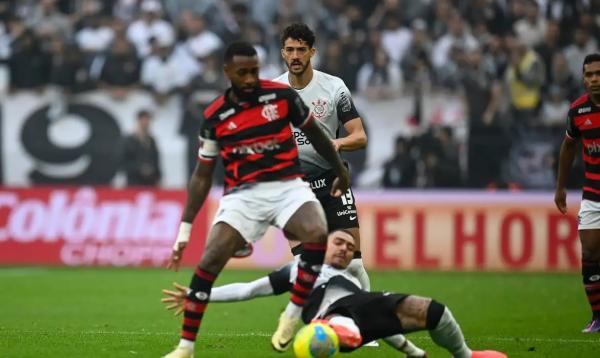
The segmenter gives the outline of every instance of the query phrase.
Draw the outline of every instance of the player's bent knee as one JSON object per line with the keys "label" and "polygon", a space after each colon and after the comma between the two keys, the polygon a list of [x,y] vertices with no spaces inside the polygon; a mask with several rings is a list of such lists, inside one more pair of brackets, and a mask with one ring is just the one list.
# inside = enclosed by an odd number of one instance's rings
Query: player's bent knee
{"label": "player's bent knee", "polygon": [[426,329],[427,311],[432,299],[418,296],[411,295],[408,296],[398,303],[397,310],[397,315],[405,332],[409,332]]}
{"label": "player's bent knee", "polygon": [[445,305],[442,304],[432,299],[427,310],[426,327],[429,331],[435,329],[438,325],[445,310]]}

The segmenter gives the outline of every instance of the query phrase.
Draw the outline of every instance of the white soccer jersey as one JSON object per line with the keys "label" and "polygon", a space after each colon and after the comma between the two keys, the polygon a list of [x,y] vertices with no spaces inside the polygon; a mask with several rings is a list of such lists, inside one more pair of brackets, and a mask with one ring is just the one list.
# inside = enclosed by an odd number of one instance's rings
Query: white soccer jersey
{"label": "white soccer jersey", "polygon": [[[311,110],[313,115],[327,135],[333,139],[338,138],[338,133],[341,125],[359,116],[353,103],[349,89],[346,86],[342,79],[313,69],[313,78],[307,86],[301,89],[296,90],[305,103]],[[330,164],[320,155],[319,155],[301,130],[294,128],[294,136],[299,149],[299,156],[303,172],[310,177],[317,176],[331,169]],[[289,72],[286,72],[274,80],[274,81],[290,85],[289,78]]]}
{"label": "white soccer jersey", "polygon": [[[314,287],[327,283],[332,277],[340,275],[355,284],[358,288],[362,288],[360,281],[349,273],[346,269],[337,269],[329,265],[325,264],[322,266],[320,274],[315,282]],[[290,266],[289,281],[292,285],[295,282],[297,274],[297,261],[296,257],[293,262]]]}
{"label": "white soccer jersey", "polygon": [[[324,291],[323,296],[319,295],[319,299],[314,303],[318,303],[318,309],[315,305],[316,312],[313,312],[314,316],[311,319],[322,316],[332,304],[342,298],[350,295],[362,288],[360,282],[345,269],[337,269],[329,265],[324,264],[318,277],[314,285],[314,289],[321,287]],[[290,267],[289,281],[291,286],[295,282],[297,274],[297,260],[295,259],[293,264]],[[329,282],[335,277],[336,284],[329,285]]]}

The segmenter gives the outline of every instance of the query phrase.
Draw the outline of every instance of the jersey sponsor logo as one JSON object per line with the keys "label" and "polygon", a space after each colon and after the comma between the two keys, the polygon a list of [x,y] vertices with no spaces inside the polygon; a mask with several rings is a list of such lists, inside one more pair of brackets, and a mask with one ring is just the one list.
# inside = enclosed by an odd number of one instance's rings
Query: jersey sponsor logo
{"label": "jersey sponsor logo", "polygon": [[590,277],[589,280],[593,282],[599,281],[600,279],[600,275],[594,275]]}
{"label": "jersey sponsor logo", "polygon": [[314,190],[314,189],[318,189],[326,187],[326,179],[324,178],[322,179],[318,179],[310,182],[310,188]]}
{"label": "jersey sponsor logo", "polygon": [[224,112],[219,115],[219,118],[221,121],[229,117],[235,113],[235,109],[234,108],[230,108],[230,109]]}
{"label": "jersey sponsor logo", "polygon": [[352,221],[356,219],[358,217],[356,216],[350,216],[349,219],[350,220]]}
{"label": "jersey sponsor logo", "polygon": [[275,93],[272,93],[268,94],[262,95],[258,97],[258,102],[260,103],[267,102],[276,98],[276,94]]}
{"label": "jersey sponsor logo", "polygon": [[233,122],[229,122],[227,127],[229,130],[233,130],[237,128],[237,125],[232,121]]}
{"label": "jersey sponsor logo", "polygon": [[352,107],[351,102],[349,95],[345,92],[342,92],[340,95],[340,99],[339,101],[342,112],[348,112],[350,111]]}
{"label": "jersey sponsor logo", "polygon": [[591,107],[583,107],[578,109],[578,114],[586,113],[591,112]]}
{"label": "jersey sponsor logo", "polygon": [[590,143],[585,144],[585,147],[587,151],[589,154],[593,154],[600,153],[600,142],[595,140]]}
{"label": "jersey sponsor logo", "polygon": [[262,116],[270,122],[276,120],[280,118],[279,112],[277,106],[272,104],[267,104],[263,106],[261,113]]}
{"label": "jersey sponsor logo", "polygon": [[312,100],[313,110],[313,114],[316,118],[320,120],[321,119],[327,114],[328,106],[327,101],[322,99],[317,99],[313,101]]}
{"label": "jersey sponsor logo", "polygon": [[[344,209],[346,210],[338,211],[337,212],[337,216],[340,217],[340,216],[356,214],[357,212],[356,210],[350,209]],[[352,218],[351,220],[353,220]]]}
{"label": "jersey sponsor logo", "polygon": [[280,148],[279,142],[275,139],[269,139],[269,140],[248,144],[241,145],[233,147],[233,154],[260,154],[269,151],[275,150]]}
{"label": "jersey sponsor logo", "polygon": [[588,117],[584,123],[585,126],[593,124],[592,123],[592,122]]}
{"label": "jersey sponsor logo", "polygon": [[305,133],[301,131],[294,131],[294,138],[298,146],[299,145],[309,145],[311,144],[310,140],[306,137]]}

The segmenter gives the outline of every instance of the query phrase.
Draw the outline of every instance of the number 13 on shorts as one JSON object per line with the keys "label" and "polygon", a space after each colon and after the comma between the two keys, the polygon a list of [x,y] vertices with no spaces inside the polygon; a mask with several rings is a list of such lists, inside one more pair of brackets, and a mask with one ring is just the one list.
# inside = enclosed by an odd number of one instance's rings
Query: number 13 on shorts
{"label": "number 13 on shorts", "polygon": [[343,204],[344,205],[351,205],[355,202],[354,201],[351,189],[349,188],[348,188],[347,192],[340,197]]}

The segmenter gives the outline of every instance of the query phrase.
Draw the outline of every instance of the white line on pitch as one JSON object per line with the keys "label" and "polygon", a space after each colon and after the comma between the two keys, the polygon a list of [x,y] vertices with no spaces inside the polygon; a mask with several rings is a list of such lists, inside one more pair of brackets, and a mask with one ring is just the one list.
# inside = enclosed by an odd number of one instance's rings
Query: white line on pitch
{"label": "white line on pitch", "polygon": [[[38,334],[46,334],[50,335],[65,334],[102,335],[112,335],[163,336],[175,336],[178,332],[155,332],[133,331],[107,331],[103,330],[93,331],[55,331],[11,330],[11,333]],[[518,342],[522,341],[531,342],[556,343],[583,343],[600,344],[600,341],[591,339],[548,338],[532,337],[504,337],[482,336],[480,337],[474,337],[470,339],[467,336],[467,341],[479,341]],[[266,332],[250,332],[230,333],[204,332],[200,335],[222,337],[269,337],[273,334]],[[415,341],[430,341],[429,337],[409,337],[408,338]],[[0,329],[0,334],[3,332]]]}

